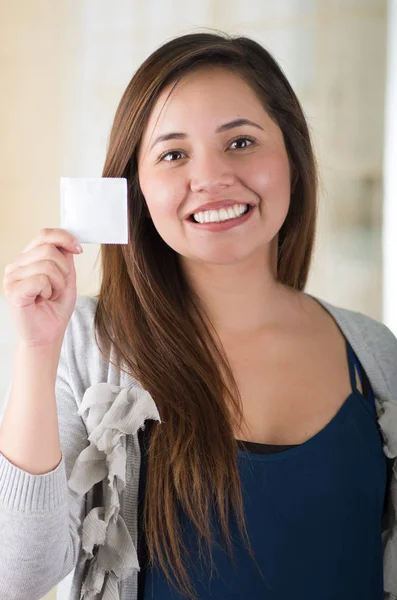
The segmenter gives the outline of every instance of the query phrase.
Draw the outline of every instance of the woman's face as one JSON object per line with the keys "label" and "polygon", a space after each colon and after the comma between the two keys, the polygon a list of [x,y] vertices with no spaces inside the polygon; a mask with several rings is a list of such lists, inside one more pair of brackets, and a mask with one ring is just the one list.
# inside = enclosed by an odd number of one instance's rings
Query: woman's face
{"label": "woman's face", "polygon": [[[217,67],[200,69],[184,76],[167,99],[171,86],[164,89],[155,104],[144,132],[138,155],[138,169],[140,185],[155,227],[165,242],[187,261],[201,261],[214,264],[228,264],[244,260],[255,254],[263,258],[270,249],[270,243],[277,244],[277,235],[287,215],[290,201],[290,173],[289,162],[281,130],[271,119],[253,90],[241,77],[226,69]],[[229,219],[218,222],[193,223],[192,213],[202,213],[197,217],[201,222],[210,219]],[[238,218],[229,218],[245,210],[249,205],[249,211]],[[222,212],[205,212],[225,205]],[[235,214],[232,207],[236,205],[241,208]],[[210,207],[201,207],[208,203],[216,203]]]}

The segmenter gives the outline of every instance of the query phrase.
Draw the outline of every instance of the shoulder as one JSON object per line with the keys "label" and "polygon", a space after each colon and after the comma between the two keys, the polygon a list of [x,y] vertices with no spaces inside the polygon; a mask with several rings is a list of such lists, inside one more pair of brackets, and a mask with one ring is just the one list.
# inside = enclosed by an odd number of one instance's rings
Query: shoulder
{"label": "shoulder", "polygon": [[314,298],[326,308],[337,321],[341,325],[348,328],[361,336],[363,340],[372,345],[379,345],[397,354],[397,339],[393,332],[382,322],[360,312],[334,305],[319,298]]}
{"label": "shoulder", "polygon": [[60,367],[67,376],[77,399],[82,398],[86,389],[96,383],[107,381],[109,370],[109,364],[104,358],[99,349],[95,336],[94,322],[97,303],[97,298],[88,296],[78,296],[74,310],[65,333],[60,363]]}
{"label": "shoulder", "polygon": [[397,339],[395,335],[384,323],[369,316],[361,312],[337,306],[322,299],[312,296],[316,300],[329,312],[349,340],[355,351],[363,356],[370,355],[377,366],[387,380],[392,389],[397,391]]}
{"label": "shoulder", "polygon": [[96,355],[97,344],[95,338],[94,322],[97,305],[97,298],[86,296],[78,296],[74,309],[65,334],[65,345],[69,354],[72,352],[76,359],[80,358],[85,361],[89,360],[91,356]]}
{"label": "shoulder", "polygon": [[76,300],[76,304],[67,329],[67,335],[73,337],[75,343],[78,343],[79,341],[86,342],[92,338],[94,333],[94,320],[98,301],[96,297],[86,296],[78,296]]}

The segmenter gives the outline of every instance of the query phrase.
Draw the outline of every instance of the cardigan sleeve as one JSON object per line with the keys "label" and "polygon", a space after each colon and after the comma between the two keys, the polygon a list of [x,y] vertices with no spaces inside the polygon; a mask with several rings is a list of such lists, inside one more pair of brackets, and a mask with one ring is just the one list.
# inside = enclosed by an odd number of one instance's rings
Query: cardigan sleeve
{"label": "cardigan sleeve", "polygon": [[85,498],[77,495],[68,487],[68,480],[76,458],[89,443],[85,424],[78,412],[68,360],[72,344],[72,324],[69,325],[64,338],[55,386],[62,459],[57,467],[50,472],[40,475],[31,474],[17,467],[0,453],[0,598],[11,600],[39,600],[71,572],[76,565],[81,547],[80,531],[81,523],[85,515]]}

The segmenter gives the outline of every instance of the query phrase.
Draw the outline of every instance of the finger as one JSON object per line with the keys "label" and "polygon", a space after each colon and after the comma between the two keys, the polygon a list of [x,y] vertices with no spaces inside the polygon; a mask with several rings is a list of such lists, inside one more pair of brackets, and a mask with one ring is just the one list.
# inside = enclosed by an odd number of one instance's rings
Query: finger
{"label": "finger", "polygon": [[46,244],[35,248],[27,252],[20,254],[14,262],[6,266],[5,271],[5,275],[11,274],[14,271],[20,267],[44,260],[49,260],[53,261],[66,277],[70,272],[70,268],[68,260],[60,250],[54,246],[49,244]]}
{"label": "finger", "polygon": [[[66,278],[56,265],[56,264],[51,261],[40,261],[35,263],[16,268],[15,270],[4,278],[4,288],[9,290],[16,283],[22,280],[34,278],[40,276],[47,277],[54,292],[62,292],[66,285]],[[36,285],[36,279],[35,281],[35,287]]]}
{"label": "finger", "polygon": [[48,277],[44,275],[36,275],[36,276],[16,282],[13,287],[8,297],[9,297],[10,305],[18,308],[22,308],[26,306],[31,305],[33,300],[35,300],[39,297],[48,300],[51,296],[53,291]]}
{"label": "finger", "polygon": [[45,228],[40,231],[39,235],[30,242],[23,251],[23,253],[28,252],[33,249],[44,244],[52,244],[55,246],[63,248],[74,253],[80,253],[75,246],[79,246],[78,240],[71,234],[64,229]]}

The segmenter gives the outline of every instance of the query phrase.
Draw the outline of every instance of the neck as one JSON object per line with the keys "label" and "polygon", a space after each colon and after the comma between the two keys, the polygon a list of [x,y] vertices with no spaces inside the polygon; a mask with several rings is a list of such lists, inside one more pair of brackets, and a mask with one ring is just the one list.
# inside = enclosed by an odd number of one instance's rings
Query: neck
{"label": "neck", "polygon": [[217,332],[221,336],[241,334],[252,334],[282,323],[285,315],[291,313],[291,309],[296,303],[298,292],[276,281],[274,272],[269,268],[266,269],[263,261],[246,260],[235,264],[220,265],[188,261],[184,261],[183,267],[190,284],[198,295],[204,308]]}

